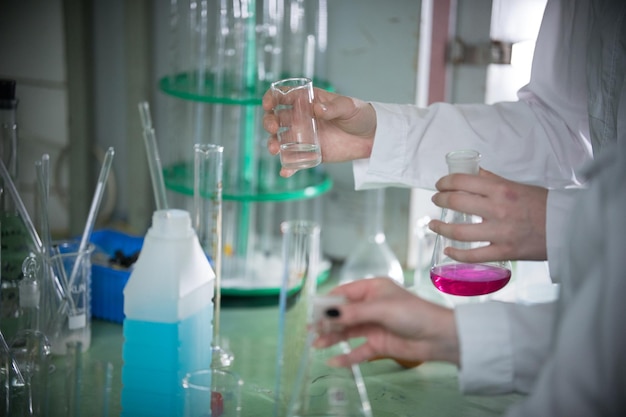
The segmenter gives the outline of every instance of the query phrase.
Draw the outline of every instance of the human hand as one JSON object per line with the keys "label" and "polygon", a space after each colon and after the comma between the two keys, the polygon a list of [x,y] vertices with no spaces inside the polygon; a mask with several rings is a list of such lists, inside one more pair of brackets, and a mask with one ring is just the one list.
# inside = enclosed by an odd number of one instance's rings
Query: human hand
{"label": "human hand", "polygon": [[547,189],[540,187],[513,182],[496,175],[482,168],[478,175],[452,174],[443,177],[435,184],[438,192],[433,195],[432,200],[437,206],[482,217],[482,223],[474,224],[447,224],[438,220],[433,220],[428,224],[431,230],[448,238],[459,241],[491,242],[487,246],[471,249],[445,248],[446,255],[460,262],[477,262],[515,260],[545,260],[547,256],[545,227],[546,219]]}
{"label": "human hand", "polygon": [[[376,115],[373,106],[360,100],[332,93],[315,87],[314,113],[317,120],[317,126],[323,162],[342,162],[369,157],[376,129]],[[262,103],[264,111],[263,124],[264,128],[270,135],[267,146],[270,153],[275,156],[279,151],[279,145],[277,134],[279,127],[277,118],[273,112],[275,101],[269,89],[263,96]],[[296,170],[281,168],[280,176],[288,177],[294,174]]]}
{"label": "human hand", "polygon": [[326,317],[318,325],[319,335],[313,345],[318,348],[323,348],[351,338],[365,338],[365,342],[351,350],[351,352],[331,358],[329,366],[346,366],[383,357],[396,359],[399,363],[406,362],[420,362],[434,360],[442,360],[459,364],[459,347],[453,310],[425,301],[388,278],[371,278],[351,282],[337,287],[331,291],[329,295],[345,297],[346,302],[326,310]]}

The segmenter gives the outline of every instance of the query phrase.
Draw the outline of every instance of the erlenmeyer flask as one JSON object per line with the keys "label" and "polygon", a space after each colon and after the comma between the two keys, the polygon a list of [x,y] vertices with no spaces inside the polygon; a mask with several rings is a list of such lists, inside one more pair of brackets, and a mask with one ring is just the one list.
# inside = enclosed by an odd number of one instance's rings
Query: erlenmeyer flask
{"label": "erlenmeyer flask", "polygon": [[387,243],[383,225],[384,213],[385,191],[384,189],[366,191],[366,208],[367,212],[366,221],[370,229],[365,239],[362,240],[348,256],[343,265],[340,272],[340,282],[344,283],[364,278],[381,277],[389,277],[402,285],[404,284],[404,276],[401,264]]}
{"label": "erlenmeyer flask", "polygon": [[[492,293],[501,289],[508,283],[511,277],[511,266],[510,261],[467,263],[459,262],[445,255],[444,250],[447,246],[462,249],[471,249],[487,245],[487,242],[464,242],[452,240],[437,234],[434,248],[430,274],[431,280],[436,288],[443,293],[459,296],[479,296]],[[452,151],[446,155],[446,160],[450,173],[478,174],[481,155],[477,151],[471,150]],[[443,209],[441,219],[445,223],[463,223],[470,224],[483,222],[480,217],[451,210]]]}

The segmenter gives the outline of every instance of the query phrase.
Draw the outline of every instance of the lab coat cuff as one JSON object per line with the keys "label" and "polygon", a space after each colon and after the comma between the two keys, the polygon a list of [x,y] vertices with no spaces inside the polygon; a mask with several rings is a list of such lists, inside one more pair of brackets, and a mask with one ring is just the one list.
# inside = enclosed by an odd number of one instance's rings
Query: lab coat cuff
{"label": "lab coat cuff", "polygon": [[552,282],[560,282],[562,274],[562,259],[564,259],[564,246],[567,242],[563,238],[567,233],[570,215],[574,205],[574,201],[581,188],[570,188],[566,189],[550,190],[548,194],[546,212],[546,243],[549,271]]}
{"label": "lab coat cuff", "polygon": [[374,184],[384,182],[388,184],[394,184],[403,185],[403,174],[400,169],[406,165],[407,151],[406,145],[408,138],[408,115],[402,111],[401,106],[374,102],[372,105],[376,111],[377,123],[376,132],[370,157],[369,159],[353,161],[353,171],[356,190],[375,188]]}
{"label": "lab coat cuff", "polygon": [[512,391],[514,374],[513,353],[510,327],[504,303],[498,302],[484,302],[482,303],[470,303],[457,306],[455,312],[460,349],[459,387],[462,392],[470,394],[498,394]]}

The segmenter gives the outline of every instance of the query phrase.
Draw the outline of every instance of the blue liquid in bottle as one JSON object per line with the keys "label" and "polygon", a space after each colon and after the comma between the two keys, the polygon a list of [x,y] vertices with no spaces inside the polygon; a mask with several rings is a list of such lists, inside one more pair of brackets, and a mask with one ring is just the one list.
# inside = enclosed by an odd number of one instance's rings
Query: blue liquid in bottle
{"label": "blue liquid in bottle", "polygon": [[134,320],[124,320],[124,335],[122,383],[124,388],[122,392],[122,416],[159,416],[168,417],[181,416],[184,405],[184,395],[181,382],[186,373],[201,369],[209,369],[211,364],[212,322],[213,307],[209,305],[203,310],[177,323],[162,323]]}
{"label": "blue liquid in bottle", "polygon": [[182,417],[184,412],[184,396],[182,381],[186,373],[211,368],[212,355],[214,274],[191,226],[189,214],[185,211],[172,209],[155,212],[152,225],[147,234],[139,257],[124,290],[123,356],[121,404],[123,417]]}

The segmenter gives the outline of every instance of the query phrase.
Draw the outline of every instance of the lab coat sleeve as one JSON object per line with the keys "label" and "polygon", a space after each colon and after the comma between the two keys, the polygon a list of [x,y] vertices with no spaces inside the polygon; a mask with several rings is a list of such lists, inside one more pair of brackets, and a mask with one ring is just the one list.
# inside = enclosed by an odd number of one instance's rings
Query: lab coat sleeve
{"label": "lab coat sleeve", "polygon": [[568,189],[550,190],[548,193],[546,217],[546,239],[548,262],[550,276],[553,282],[560,282],[563,274],[564,250],[564,246],[568,242],[563,238],[569,234],[569,224],[568,220],[575,205],[576,198],[583,188],[572,188]]}
{"label": "lab coat sleeve", "polygon": [[553,328],[555,303],[528,305],[492,301],[483,303],[470,303],[457,306],[455,313],[461,353],[459,375],[460,391],[470,394],[497,394],[515,392],[529,392],[549,352]]}
{"label": "lab coat sleeve", "polygon": [[388,186],[415,187],[433,189],[436,181],[448,173],[444,154],[457,149],[475,149],[482,154],[481,166],[510,180],[556,188],[581,184],[581,179],[577,176],[576,168],[590,161],[593,157],[588,140],[574,131],[553,112],[546,109],[537,103],[521,100],[516,102],[499,103],[492,105],[477,104],[459,105],[437,103],[425,108],[409,105],[373,103],[377,116],[377,130],[370,158],[354,161],[353,168],[356,189],[365,189]]}
{"label": "lab coat sleeve", "polygon": [[377,127],[372,151],[369,159],[354,161],[353,168],[356,189],[363,189],[387,186],[403,186],[433,189],[435,182],[446,173],[445,154],[453,150],[474,149],[482,154],[481,166],[511,180],[553,188],[561,188],[582,183],[575,170],[592,160],[592,155],[587,108],[586,72],[587,46],[587,5],[573,5],[571,1],[552,0],[547,2],[533,57],[533,66],[529,83],[518,92],[518,101],[492,104],[459,104],[435,103],[425,108],[409,105],[373,103],[377,117]]}

